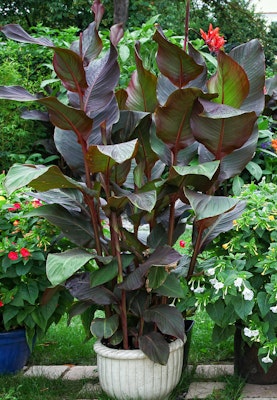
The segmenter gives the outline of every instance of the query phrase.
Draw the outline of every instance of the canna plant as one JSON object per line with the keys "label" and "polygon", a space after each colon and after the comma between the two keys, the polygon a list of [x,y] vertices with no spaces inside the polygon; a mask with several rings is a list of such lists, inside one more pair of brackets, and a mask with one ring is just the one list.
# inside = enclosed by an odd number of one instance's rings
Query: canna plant
{"label": "canna plant", "polygon": [[[95,19],[69,48],[56,47],[48,38],[34,38],[17,25],[6,25],[0,29],[6,37],[20,42],[37,44],[54,50],[53,67],[67,93],[67,102],[63,103],[57,97],[33,95],[20,86],[0,87],[0,98],[28,102],[36,102],[46,107],[49,118],[55,127],[55,145],[73,173],[67,177],[57,166],[13,165],[7,175],[5,185],[9,192],[26,185],[36,190],[36,197],[48,203],[29,214],[42,216],[59,227],[76,247],[59,254],[50,254],[47,259],[48,278],[53,285],[64,284],[78,301],[74,306],[71,314],[83,313],[92,306],[105,309],[105,317],[92,320],[91,331],[110,345],[126,349],[139,348],[153,361],[166,365],[169,351],[168,341],[178,338],[184,339],[184,325],[182,313],[191,299],[188,284],[199,262],[209,262],[198,257],[207,245],[222,232],[229,231],[244,208],[244,202],[220,194],[224,183],[240,173],[253,156],[257,141],[257,118],[264,108],[264,55],[260,44],[256,39],[235,48],[228,54],[218,48],[215,61],[218,70],[209,79],[204,57],[185,39],[184,50],[167,40],[161,28],[157,26],[153,39],[157,47],[156,61],[159,72],[158,76],[145,68],[140,53],[140,43],[135,44],[135,70],[126,89],[116,90],[120,75],[117,46],[124,32],[119,24],[110,29],[110,48],[102,55],[102,44],[98,29],[104,10],[100,0],[95,0],[92,7]],[[192,255],[181,256],[174,248],[174,244],[185,231],[187,223],[192,223]],[[34,111],[31,116],[40,118],[39,111]]]}

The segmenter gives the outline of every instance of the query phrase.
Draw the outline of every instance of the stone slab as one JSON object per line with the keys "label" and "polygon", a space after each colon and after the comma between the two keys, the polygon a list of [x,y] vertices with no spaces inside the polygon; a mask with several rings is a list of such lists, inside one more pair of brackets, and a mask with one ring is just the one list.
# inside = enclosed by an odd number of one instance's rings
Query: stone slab
{"label": "stone slab", "polygon": [[258,399],[277,399],[277,384],[269,385],[260,385],[250,384],[246,383],[244,387],[241,394],[243,399],[247,399],[251,398]]}
{"label": "stone slab", "polygon": [[24,376],[31,377],[43,376],[49,379],[56,379],[61,378],[64,373],[69,369],[69,367],[65,365],[51,366],[46,366],[40,365],[38,366],[31,366],[24,374]]}
{"label": "stone slab", "polygon": [[97,384],[86,383],[78,394],[78,400],[79,398],[79,397],[84,398],[84,396],[89,395],[87,394],[95,396],[98,393],[102,391],[100,384],[97,383]]}
{"label": "stone slab", "polygon": [[233,375],[234,373],[234,366],[229,364],[222,364],[202,365],[201,364],[197,366],[196,370],[196,374],[209,379],[224,375]]}
{"label": "stone slab", "polygon": [[72,380],[91,379],[98,378],[98,374],[97,367],[95,366],[73,366],[64,374],[63,379]]}
{"label": "stone slab", "polygon": [[186,396],[186,400],[193,399],[204,399],[208,396],[212,394],[214,390],[222,390],[225,388],[226,384],[223,382],[194,382],[190,384],[188,392]]}

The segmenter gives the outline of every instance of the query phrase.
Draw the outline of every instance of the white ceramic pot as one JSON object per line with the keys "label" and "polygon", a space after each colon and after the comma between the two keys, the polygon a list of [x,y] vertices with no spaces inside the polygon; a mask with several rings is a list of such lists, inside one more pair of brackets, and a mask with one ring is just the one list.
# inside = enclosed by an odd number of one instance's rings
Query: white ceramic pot
{"label": "white ceramic pot", "polygon": [[170,344],[170,353],[167,365],[164,366],[153,362],[140,350],[119,350],[111,349],[105,346],[99,341],[95,342],[94,349],[97,355],[97,362],[100,384],[103,390],[110,396],[120,400],[162,400],[167,399],[169,395],[177,385],[180,379],[182,371],[184,343],[182,340],[178,339]]}

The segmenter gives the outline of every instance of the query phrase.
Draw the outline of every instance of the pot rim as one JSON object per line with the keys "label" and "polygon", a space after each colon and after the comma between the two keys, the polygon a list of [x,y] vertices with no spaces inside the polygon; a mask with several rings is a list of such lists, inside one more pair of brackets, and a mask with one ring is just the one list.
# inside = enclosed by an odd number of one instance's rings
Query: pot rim
{"label": "pot rim", "polygon": [[[148,359],[148,357],[139,349],[126,350],[120,349],[116,349],[110,348],[101,343],[101,339],[98,339],[96,343],[94,345],[94,350],[95,352],[103,357],[111,358],[116,359]],[[186,337],[184,340],[182,340],[178,338],[177,339],[169,343],[169,345],[170,353],[175,351],[178,349],[183,346],[186,341]]]}

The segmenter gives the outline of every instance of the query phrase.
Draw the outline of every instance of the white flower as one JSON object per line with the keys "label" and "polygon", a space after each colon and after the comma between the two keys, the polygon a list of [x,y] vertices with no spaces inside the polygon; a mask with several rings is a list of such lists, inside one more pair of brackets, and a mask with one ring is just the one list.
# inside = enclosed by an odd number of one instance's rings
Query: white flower
{"label": "white flower", "polygon": [[259,335],[259,331],[257,330],[252,330],[246,327],[244,329],[244,335],[248,337],[255,337]]}
{"label": "white flower", "polygon": [[213,286],[219,282],[216,278],[212,278],[214,279],[210,279],[209,281]]}
{"label": "white flower", "polygon": [[270,352],[268,352],[267,356],[262,358],[261,361],[264,363],[273,363],[273,361],[269,356]]}
{"label": "white flower", "polygon": [[243,279],[239,277],[237,278],[236,278],[234,282],[234,286],[239,288],[240,290],[243,283]]}
{"label": "white flower", "polygon": [[205,288],[200,286],[198,286],[198,287],[194,289],[194,293],[203,293],[205,290]]}
{"label": "white flower", "polygon": [[275,306],[270,307],[270,309],[273,313],[277,313],[277,305]]}
{"label": "white flower", "polygon": [[242,293],[242,294],[244,298],[244,300],[251,301],[254,297],[254,292],[251,290],[245,287]]}
{"label": "white flower", "polygon": [[209,276],[213,276],[215,273],[215,268],[209,268],[206,272],[207,275]]}

